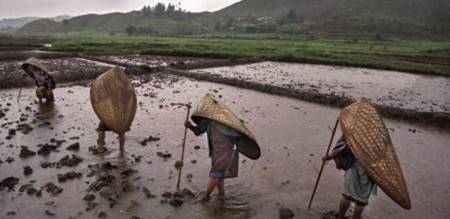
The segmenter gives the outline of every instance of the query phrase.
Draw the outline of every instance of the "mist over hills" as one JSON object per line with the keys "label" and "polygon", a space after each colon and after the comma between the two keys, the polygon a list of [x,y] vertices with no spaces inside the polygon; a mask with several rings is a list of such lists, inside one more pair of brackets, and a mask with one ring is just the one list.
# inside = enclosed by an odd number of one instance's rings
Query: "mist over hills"
{"label": "mist over hills", "polygon": [[[5,31],[12,31],[16,30],[20,28],[26,24],[37,20],[44,19],[41,17],[22,17],[18,18],[8,18],[0,19],[0,32]],[[53,18],[46,18],[57,22],[60,22],[65,19],[69,19],[71,17],[67,15],[60,15],[62,16],[51,17]]]}

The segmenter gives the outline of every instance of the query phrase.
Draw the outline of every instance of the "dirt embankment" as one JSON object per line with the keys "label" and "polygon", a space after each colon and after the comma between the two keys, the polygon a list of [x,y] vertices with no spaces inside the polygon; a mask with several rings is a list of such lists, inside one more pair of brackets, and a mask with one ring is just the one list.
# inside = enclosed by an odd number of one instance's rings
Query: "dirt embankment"
{"label": "dirt embankment", "polygon": [[23,50],[21,51],[16,48],[13,49],[15,50],[0,50],[0,61],[22,60],[28,59],[30,57],[35,57],[41,59],[48,59],[67,58],[71,58],[79,56],[80,55],[76,53],[58,52],[45,52],[37,50]]}

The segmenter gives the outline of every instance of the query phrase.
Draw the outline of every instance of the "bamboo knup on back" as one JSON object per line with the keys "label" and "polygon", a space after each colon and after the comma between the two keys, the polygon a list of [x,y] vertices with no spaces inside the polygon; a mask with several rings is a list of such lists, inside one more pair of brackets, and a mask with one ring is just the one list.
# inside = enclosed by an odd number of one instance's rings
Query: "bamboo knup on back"
{"label": "bamboo knup on back", "polygon": [[205,118],[210,119],[223,124],[229,127],[234,129],[239,132],[244,136],[237,144],[237,148],[239,152],[251,159],[255,160],[260,157],[260,149],[255,137],[251,132],[237,116],[223,103],[219,100],[212,94],[208,93],[203,98],[200,102],[192,116],[192,120],[197,123],[201,118]]}
{"label": "bamboo knup on back", "polygon": [[134,88],[127,76],[121,68],[116,67],[99,76],[92,84],[90,93],[91,99],[91,103],[95,112],[101,121],[103,121],[110,129],[119,134],[125,133],[130,127],[136,113],[137,101]]}
{"label": "bamboo knup on back", "polygon": [[411,204],[409,194],[407,187],[394,146],[384,123],[373,104],[366,99],[362,99],[343,109],[340,115],[340,124],[347,142],[356,158],[360,161],[365,170],[381,189],[392,199],[402,207],[406,209],[411,209]]}

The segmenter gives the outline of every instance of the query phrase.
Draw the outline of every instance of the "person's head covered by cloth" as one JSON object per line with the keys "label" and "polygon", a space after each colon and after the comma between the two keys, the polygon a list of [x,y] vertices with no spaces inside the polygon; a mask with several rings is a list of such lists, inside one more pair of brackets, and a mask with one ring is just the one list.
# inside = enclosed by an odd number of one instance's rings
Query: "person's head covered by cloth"
{"label": "person's head covered by cloth", "polygon": [[102,153],[106,151],[105,144],[105,131],[113,131],[119,135],[120,151],[123,155],[124,150],[125,136],[125,132],[129,131],[135,116],[137,107],[137,100],[135,90],[133,86],[122,68],[118,67],[114,67],[96,78],[91,86],[90,94],[92,107],[99,118],[100,122],[97,128],[99,137],[97,141],[96,153]]}
{"label": "person's head covered by cloth", "polygon": [[31,57],[22,64],[22,68],[27,74],[29,76],[34,79],[36,86],[36,95],[39,99],[39,102],[42,102],[42,99],[44,99],[48,102],[53,102],[54,100],[53,89],[55,89],[56,85],[55,81],[48,71],[47,67],[42,64],[37,58]]}
{"label": "person's head covered by cloth", "polygon": [[208,201],[211,193],[216,186],[219,191],[219,197],[224,197],[224,178],[230,178],[237,177],[238,173],[238,152],[254,160],[260,158],[260,149],[255,137],[244,124],[224,103],[219,100],[212,94],[208,93],[201,100],[191,118],[196,125],[188,121],[184,125],[191,130],[197,136],[207,132],[209,153],[212,162],[209,177],[208,186],[206,192],[199,197],[199,200]]}

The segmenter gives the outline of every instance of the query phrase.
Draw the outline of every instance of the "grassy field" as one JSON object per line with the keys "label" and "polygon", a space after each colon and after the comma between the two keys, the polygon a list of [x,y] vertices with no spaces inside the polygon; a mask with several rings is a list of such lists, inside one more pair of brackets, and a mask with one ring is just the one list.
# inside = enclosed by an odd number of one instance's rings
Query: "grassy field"
{"label": "grassy field", "polygon": [[45,49],[54,51],[77,52],[88,54],[147,54],[204,57],[219,58],[253,58],[266,60],[350,66],[403,71],[407,72],[450,76],[450,42],[399,41],[352,41],[319,39],[311,40],[300,38],[286,38],[278,39],[247,36],[230,38],[224,37],[207,37],[203,36],[195,37],[137,37],[119,36],[97,35],[93,37],[88,37],[81,35],[61,35],[50,38],[39,37],[34,41],[29,37],[18,38],[14,40],[0,36],[0,48],[12,40],[17,45],[22,41],[25,45],[33,42],[44,43],[42,42],[52,43],[53,47]]}

